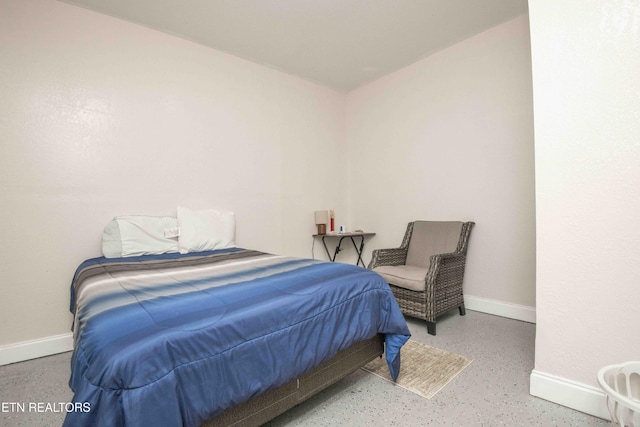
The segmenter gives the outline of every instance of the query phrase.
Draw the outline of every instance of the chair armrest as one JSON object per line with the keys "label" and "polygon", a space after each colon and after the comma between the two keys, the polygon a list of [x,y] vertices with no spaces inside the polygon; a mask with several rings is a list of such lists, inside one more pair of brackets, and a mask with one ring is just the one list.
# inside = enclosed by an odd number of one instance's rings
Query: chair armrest
{"label": "chair armrest", "polygon": [[368,266],[369,270],[379,266],[388,265],[392,266],[405,264],[406,259],[408,250],[405,248],[391,248],[387,249],[377,249],[372,251],[372,258]]}
{"label": "chair armrest", "polygon": [[466,259],[466,254],[461,252],[451,252],[453,253],[449,253],[433,255],[431,258],[436,257],[440,258],[441,262],[444,261],[460,259]]}
{"label": "chair armrest", "polygon": [[461,285],[466,261],[466,253],[460,252],[452,252],[454,253],[439,254],[431,256],[430,263],[426,278],[426,285],[449,286],[453,284],[457,284]]}

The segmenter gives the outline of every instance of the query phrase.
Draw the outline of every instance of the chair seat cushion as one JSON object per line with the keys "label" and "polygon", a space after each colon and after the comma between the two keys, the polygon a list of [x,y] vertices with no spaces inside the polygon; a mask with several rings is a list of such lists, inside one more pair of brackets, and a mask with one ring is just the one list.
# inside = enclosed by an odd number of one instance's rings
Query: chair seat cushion
{"label": "chair seat cushion", "polygon": [[400,265],[398,266],[383,266],[375,267],[373,270],[382,276],[390,284],[407,289],[420,292],[425,292],[425,281],[428,269],[409,265]]}

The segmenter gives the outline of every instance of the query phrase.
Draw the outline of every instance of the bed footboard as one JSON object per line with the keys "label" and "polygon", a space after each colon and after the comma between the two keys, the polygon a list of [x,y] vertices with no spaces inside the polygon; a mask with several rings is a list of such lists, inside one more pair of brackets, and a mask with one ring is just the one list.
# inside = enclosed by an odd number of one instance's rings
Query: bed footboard
{"label": "bed footboard", "polygon": [[291,381],[277,388],[255,397],[240,405],[224,412],[218,416],[205,422],[201,427],[236,426],[259,426],[283,413],[323,390],[374,359],[382,355],[384,350],[384,338],[381,333],[372,339],[361,341],[342,351],[332,358],[299,378]]}

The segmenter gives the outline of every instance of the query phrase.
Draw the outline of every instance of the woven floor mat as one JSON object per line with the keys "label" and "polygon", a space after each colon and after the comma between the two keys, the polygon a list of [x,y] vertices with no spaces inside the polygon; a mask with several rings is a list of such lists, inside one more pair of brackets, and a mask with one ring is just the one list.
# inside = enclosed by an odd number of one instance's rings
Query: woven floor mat
{"label": "woven floor mat", "polygon": [[[428,399],[432,398],[471,363],[472,359],[410,340],[401,348],[401,368],[396,385],[406,389]],[[386,358],[382,357],[375,360],[361,368],[392,383],[386,362]]]}

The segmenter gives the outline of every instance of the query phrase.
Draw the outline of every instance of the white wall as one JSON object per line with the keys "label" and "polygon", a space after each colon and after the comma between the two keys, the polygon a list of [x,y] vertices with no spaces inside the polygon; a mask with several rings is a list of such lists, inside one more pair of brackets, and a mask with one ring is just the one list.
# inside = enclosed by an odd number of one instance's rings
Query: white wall
{"label": "white wall", "polygon": [[113,215],[129,213],[172,214],[176,206],[233,208],[238,216],[238,243],[250,247],[308,257],[313,209],[336,208],[341,223],[378,232],[365,249],[398,245],[407,222],[416,218],[474,220],[466,285],[467,294],[516,305],[537,306],[536,366],[532,379],[533,394],[597,414],[597,399],[578,402],[565,397],[595,390],[596,369],[606,364],[636,358],[640,351],[638,310],[640,263],[637,247],[640,237],[640,167],[639,122],[640,5],[624,0],[536,0],[530,2],[535,124],[535,206],[529,30],[525,16],[512,20],[359,89],[345,95],[183,40],[51,0],[3,0],[0,6],[0,210],[5,245],[0,247],[0,345],[63,334],[69,330],[68,289],[73,270],[84,258],[100,255],[100,231]]}
{"label": "white wall", "polygon": [[595,401],[575,402],[569,396],[576,395],[573,383],[584,385],[583,391],[596,390],[596,376],[598,369],[606,365],[628,360],[638,360],[640,352],[640,282],[640,6],[639,2],[618,0],[536,0],[530,2],[531,35],[534,97],[537,227],[537,323],[535,369],[532,379],[532,393],[588,412],[604,414]]}
{"label": "white wall", "polygon": [[[175,214],[176,206],[231,209],[237,214],[237,243],[242,246],[291,255],[310,256],[314,209],[331,208],[346,213],[346,162],[334,155],[345,150],[345,95],[290,76],[177,38],[53,0],[3,0],[0,6],[0,203],[0,222],[4,224],[0,252],[0,347],[22,342],[68,333],[71,325],[67,292],[76,266],[86,258],[100,256],[100,241],[103,228],[115,214]],[[317,165],[335,164],[330,174]]]}
{"label": "white wall", "polygon": [[465,280],[465,294],[503,304],[522,306],[535,315],[535,226],[533,127],[531,71],[528,18],[524,15],[484,32],[348,94],[347,99],[347,125],[350,167],[349,182],[352,225],[379,233],[365,248],[399,247],[408,222],[414,220],[471,220],[477,222],[471,236]]}

